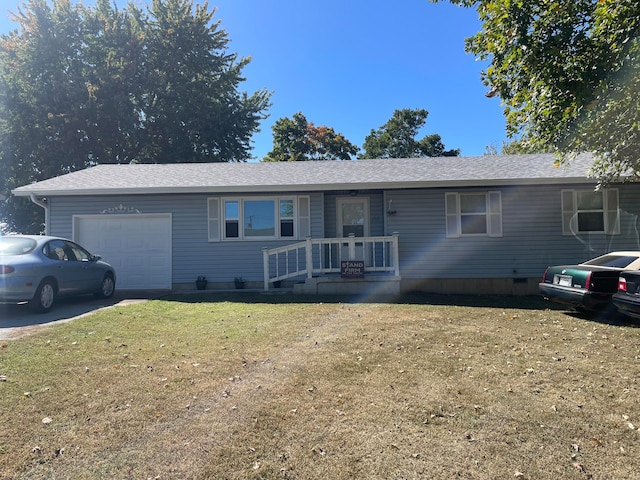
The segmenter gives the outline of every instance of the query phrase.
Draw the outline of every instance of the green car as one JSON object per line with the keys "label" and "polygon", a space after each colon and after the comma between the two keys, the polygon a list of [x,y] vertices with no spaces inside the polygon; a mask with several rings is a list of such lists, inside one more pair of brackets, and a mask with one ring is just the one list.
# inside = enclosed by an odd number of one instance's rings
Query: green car
{"label": "green car", "polygon": [[548,300],[573,307],[579,310],[596,310],[611,306],[612,297],[618,290],[618,281],[620,272],[624,270],[640,270],[640,251],[623,251],[609,253],[577,265],[552,266],[547,268],[539,285],[539,293]]}

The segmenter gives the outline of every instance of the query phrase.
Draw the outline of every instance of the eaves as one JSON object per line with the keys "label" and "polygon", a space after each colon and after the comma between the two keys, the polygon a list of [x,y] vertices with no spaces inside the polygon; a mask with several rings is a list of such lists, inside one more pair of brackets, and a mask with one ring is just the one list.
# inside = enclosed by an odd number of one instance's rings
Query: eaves
{"label": "eaves", "polygon": [[596,179],[585,177],[573,177],[561,178],[484,179],[444,180],[392,182],[350,182],[331,184],[320,184],[316,183],[300,184],[240,185],[206,185],[186,186],[122,188],[118,187],[96,188],[47,189],[22,187],[11,192],[17,196],[28,196],[35,195],[39,197],[74,196],[152,195],[203,194],[251,193],[296,192],[322,192],[352,190],[390,190],[413,189],[448,188],[490,188],[514,186],[553,185],[596,184]]}

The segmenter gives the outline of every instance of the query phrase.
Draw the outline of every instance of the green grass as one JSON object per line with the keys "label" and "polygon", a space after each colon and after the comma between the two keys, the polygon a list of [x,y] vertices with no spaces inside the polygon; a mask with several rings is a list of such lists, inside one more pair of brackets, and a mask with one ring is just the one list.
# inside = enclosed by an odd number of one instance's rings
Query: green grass
{"label": "green grass", "polygon": [[0,425],[0,479],[112,479],[116,478],[263,479],[370,479],[529,478],[534,479],[637,478],[640,470],[640,328],[617,318],[584,318],[547,305],[538,298],[414,296],[393,304],[349,303],[330,298],[242,294],[178,296],[111,309],[42,330],[30,336],[0,343]]}

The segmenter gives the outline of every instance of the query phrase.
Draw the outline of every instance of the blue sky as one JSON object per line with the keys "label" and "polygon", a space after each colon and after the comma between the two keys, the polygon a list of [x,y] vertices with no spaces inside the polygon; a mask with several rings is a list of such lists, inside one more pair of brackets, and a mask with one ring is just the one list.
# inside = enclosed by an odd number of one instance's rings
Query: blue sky
{"label": "blue sky", "polygon": [[[421,135],[435,133],[441,135],[446,148],[460,148],[463,156],[482,155],[488,145],[501,146],[505,136],[505,123],[499,98],[485,98],[486,87],[480,82],[480,72],[486,65],[464,51],[464,39],[476,33],[480,27],[476,12],[446,3],[433,4],[425,0],[399,0],[395,2],[376,0],[326,0],[322,2],[299,0],[210,0],[209,7],[217,6],[216,17],[230,37],[229,51],[253,59],[243,72],[247,80],[239,88],[250,93],[263,87],[273,92],[269,118],[262,123],[261,132],[253,137],[254,155],[259,159],[272,149],[272,125],[277,119],[302,112],[310,122],[331,127],[361,148],[366,135],[386,122],[397,108],[423,108],[430,112]],[[21,0],[3,0],[0,4],[0,34],[18,27],[8,19],[8,11],[15,11]],[[127,0],[116,0],[117,6],[126,7]],[[140,6],[151,2],[135,0]],[[84,0],[84,5],[92,5],[92,0]]]}

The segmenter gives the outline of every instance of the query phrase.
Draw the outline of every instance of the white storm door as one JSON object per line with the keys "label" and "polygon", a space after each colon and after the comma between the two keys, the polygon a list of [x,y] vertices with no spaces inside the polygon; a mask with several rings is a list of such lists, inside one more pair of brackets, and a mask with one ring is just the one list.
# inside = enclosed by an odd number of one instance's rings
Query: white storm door
{"label": "white storm door", "polygon": [[[351,233],[356,237],[365,237],[369,236],[369,197],[345,197],[337,199],[337,235],[340,237],[348,237]],[[348,243],[344,242],[341,247],[340,258],[344,260],[365,260],[364,242],[356,242],[356,250],[355,254],[356,258],[349,259]]]}

